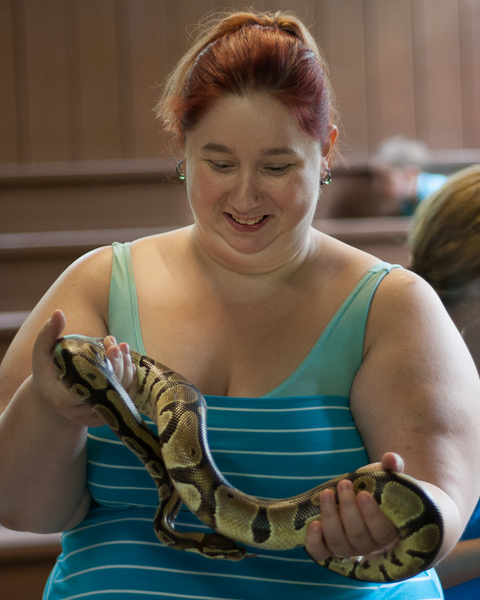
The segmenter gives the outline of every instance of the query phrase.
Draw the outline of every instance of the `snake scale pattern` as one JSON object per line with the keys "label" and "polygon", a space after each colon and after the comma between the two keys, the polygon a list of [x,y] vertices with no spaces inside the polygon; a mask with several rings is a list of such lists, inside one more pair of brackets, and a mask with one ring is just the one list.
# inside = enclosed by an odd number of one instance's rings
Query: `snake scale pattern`
{"label": "snake scale pattern", "polygon": [[[239,560],[245,556],[247,550],[239,544],[278,551],[304,545],[307,526],[320,516],[318,494],[325,488],[336,489],[336,484],[343,478],[351,480],[357,491],[366,490],[372,493],[382,510],[400,531],[395,547],[377,553],[374,558],[332,556],[318,564],[348,578],[373,582],[399,581],[413,576],[427,569],[433,563],[443,540],[443,524],[440,512],[432,499],[408,476],[381,471],[356,471],[331,480],[297,496],[281,500],[267,500],[249,496],[234,488],[221,474],[215,464],[208,445],[206,423],[206,405],[202,394],[183,377],[151,359],[132,351],[132,359],[136,367],[139,389],[133,402],[115,376],[100,339],[74,335],[62,338],[55,346],[53,359],[61,380],[69,390],[93,408],[120,439],[142,462],[157,486],[159,501],[153,525],[159,541],[175,549],[197,552],[208,558]],[[183,502],[204,523],[212,529],[212,533],[176,531],[174,521]],[[143,420],[142,413],[158,426],[158,434],[154,433]]]}

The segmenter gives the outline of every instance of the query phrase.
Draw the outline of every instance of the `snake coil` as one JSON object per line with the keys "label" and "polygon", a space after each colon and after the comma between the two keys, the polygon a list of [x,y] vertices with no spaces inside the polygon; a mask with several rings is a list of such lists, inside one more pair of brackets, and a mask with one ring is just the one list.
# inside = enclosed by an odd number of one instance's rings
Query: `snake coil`
{"label": "snake coil", "polygon": [[[367,557],[331,557],[318,564],[343,576],[359,580],[377,582],[397,581],[411,577],[429,568],[439,551],[443,537],[443,523],[440,511],[431,497],[410,477],[392,472],[359,470],[336,478],[294,497],[281,500],[265,500],[246,495],[232,486],[217,469],[209,448],[206,430],[206,403],[201,393],[183,377],[151,359],[136,352],[131,352],[138,379],[138,392],[133,402],[116,377],[104,349],[101,339],[74,335],[64,337],[56,344],[53,359],[61,380],[71,392],[94,409],[120,439],[142,462],[158,487],[159,503],[154,519],[155,533],[161,542],[176,549],[196,552],[210,558],[241,560],[247,551],[239,543],[260,548],[279,550],[303,546],[308,525],[320,516],[318,493],[327,488],[334,490],[341,479],[352,480],[356,492],[367,490],[373,495],[382,510],[398,530],[398,540],[394,547]],[[211,533],[176,531],[174,521],[183,503],[211,529]],[[145,424],[142,413],[155,422],[159,430],[157,435]]]}

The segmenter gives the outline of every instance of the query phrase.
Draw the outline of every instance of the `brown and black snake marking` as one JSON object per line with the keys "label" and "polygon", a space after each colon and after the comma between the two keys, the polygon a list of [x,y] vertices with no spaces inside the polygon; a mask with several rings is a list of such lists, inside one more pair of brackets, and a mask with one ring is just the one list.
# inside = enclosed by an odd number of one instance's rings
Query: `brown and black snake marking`
{"label": "brown and black snake marking", "polygon": [[[132,351],[132,359],[137,368],[139,390],[133,402],[115,376],[100,339],[80,336],[66,336],[57,343],[54,352],[54,363],[65,386],[94,409],[127,447],[140,459],[155,482],[159,496],[159,505],[154,518],[154,528],[159,540],[172,548],[196,552],[210,558],[241,560],[247,551],[237,543],[272,550],[280,550],[303,546],[308,525],[320,517],[319,494],[326,487],[336,491],[336,485],[343,478],[353,482],[356,492],[367,490],[373,495],[382,510],[398,530],[398,541],[393,548],[369,556],[344,558],[332,557],[318,564],[348,578],[374,582],[397,581],[411,577],[429,568],[437,555],[443,540],[443,523],[441,513],[431,497],[410,477],[392,472],[360,470],[341,476],[294,497],[281,500],[265,500],[246,495],[229,484],[217,468],[208,445],[206,423],[206,403],[201,393],[183,377],[149,358]],[[174,523],[182,502],[215,533],[176,532]],[[144,423],[141,413],[157,423],[158,436]]]}

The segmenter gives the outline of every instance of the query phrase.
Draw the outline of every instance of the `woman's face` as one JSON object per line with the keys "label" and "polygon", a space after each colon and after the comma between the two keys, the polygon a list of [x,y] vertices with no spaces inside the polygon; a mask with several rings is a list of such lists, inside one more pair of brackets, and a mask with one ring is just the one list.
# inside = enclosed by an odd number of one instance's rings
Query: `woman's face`
{"label": "woman's face", "polygon": [[[184,163],[189,200],[195,219],[195,232],[204,249],[214,260],[230,268],[255,272],[263,272],[279,268],[304,252],[310,242],[309,233],[319,194],[319,182],[326,165],[319,142],[301,130],[290,111],[277,100],[265,94],[254,94],[246,97],[228,96],[219,99],[186,136]],[[334,129],[331,137],[332,147],[337,133]]]}

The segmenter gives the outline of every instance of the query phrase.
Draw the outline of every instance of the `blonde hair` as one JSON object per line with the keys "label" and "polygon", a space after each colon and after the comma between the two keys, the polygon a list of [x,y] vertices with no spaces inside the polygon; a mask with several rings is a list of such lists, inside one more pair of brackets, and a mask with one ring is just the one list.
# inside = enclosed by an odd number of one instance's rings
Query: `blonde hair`
{"label": "blonde hair", "polygon": [[421,202],[414,216],[413,226],[409,238],[409,244],[411,252],[411,269],[428,281],[437,292],[446,306],[455,304],[465,296],[469,284],[480,276],[480,165],[475,165],[460,171],[450,177],[442,187]]}

